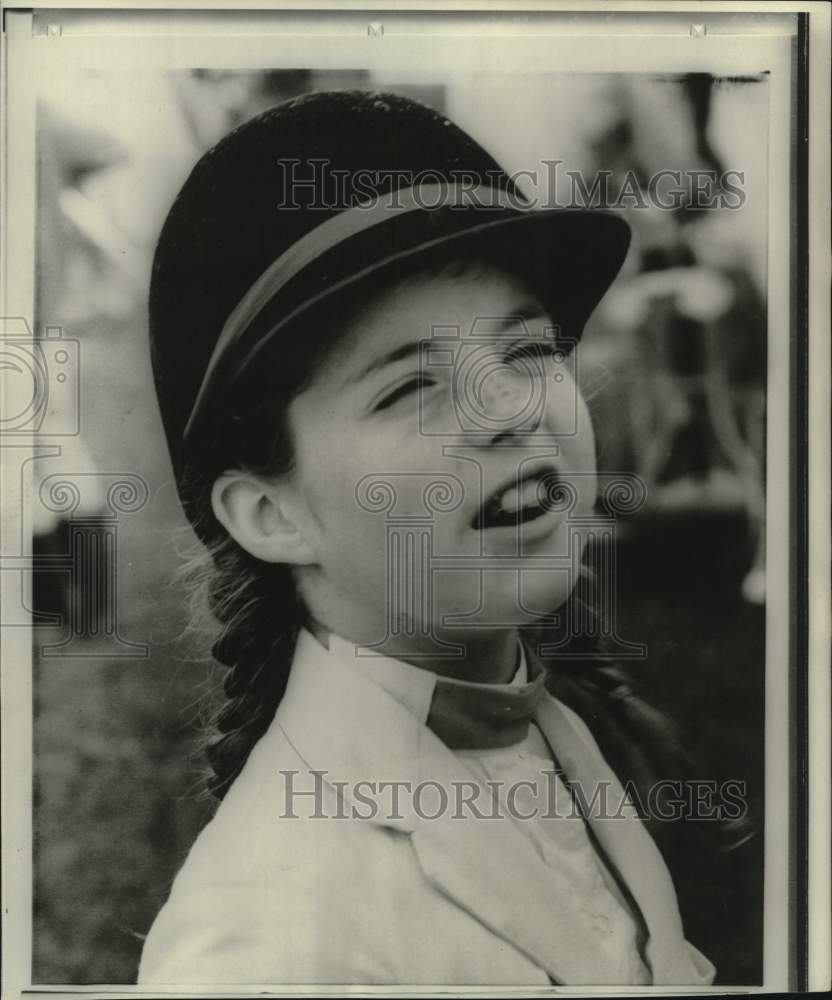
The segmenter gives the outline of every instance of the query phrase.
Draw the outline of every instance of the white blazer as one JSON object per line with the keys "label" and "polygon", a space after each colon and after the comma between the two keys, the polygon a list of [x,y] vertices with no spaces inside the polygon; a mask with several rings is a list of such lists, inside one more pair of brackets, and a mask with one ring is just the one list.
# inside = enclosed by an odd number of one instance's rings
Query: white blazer
{"label": "white blazer", "polygon": [[[212,820],[200,834],[145,942],[138,980],[143,986],[292,984],[505,985],[592,984],[595,956],[592,945],[550,893],[551,882],[514,819],[454,818],[449,810],[437,819],[420,818],[405,795],[398,811],[381,810],[371,819],[333,818],[350,813],[351,789],[366,780],[407,781],[471,782],[471,771],[437,737],[381,687],[337,661],[312,638],[302,632],[285,695],[273,721]],[[625,818],[591,820],[593,831],[638,905],[650,934],[645,951],[655,984],[702,986],[712,982],[715,968],[685,939],[671,877],[654,843],[634,813]],[[567,776],[588,788],[598,781],[609,782],[615,794],[624,795],[583,721],[548,694],[534,717]],[[297,795],[316,786],[320,795]]]}

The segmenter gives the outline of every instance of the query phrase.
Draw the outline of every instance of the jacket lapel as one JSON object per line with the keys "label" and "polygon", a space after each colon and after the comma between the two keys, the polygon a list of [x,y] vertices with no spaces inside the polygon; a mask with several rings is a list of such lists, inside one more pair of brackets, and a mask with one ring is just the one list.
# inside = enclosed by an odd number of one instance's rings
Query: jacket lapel
{"label": "jacket lapel", "polygon": [[[615,983],[615,969],[608,968],[565,900],[573,900],[574,892],[564,879],[561,892],[559,874],[542,860],[516,822],[502,810],[496,819],[480,818],[470,809],[457,809],[452,798],[436,819],[425,818],[436,811],[429,789],[439,786],[450,796],[477,783],[474,773],[427,728],[377,684],[335,659],[311,635],[301,633],[289,683],[275,721],[311,768],[323,772],[323,779],[341,789],[347,800],[358,781],[406,781],[411,794],[400,796],[398,816],[391,817],[382,810],[370,820],[409,834],[419,864],[428,881],[560,983]],[[414,808],[413,790],[421,784],[426,791],[420,811]],[[487,813],[491,806],[479,798],[476,803],[481,813]]]}
{"label": "jacket lapel", "polygon": [[[617,984],[617,971],[601,956],[569,903],[574,899],[574,890],[560,875],[542,860],[515,820],[502,809],[496,819],[480,818],[470,813],[454,815],[453,809],[445,810],[437,819],[420,821],[411,837],[422,870],[431,883],[534,962],[556,982],[564,984]],[[428,731],[419,760],[422,781],[437,781],[450,790],[474,782],[473,773]],[[485,812],[481,799],[477,801],[481,812]]]}
{"label": "jacket lapel", "polygon": [[597,839],[625,882],[643,915],[649,934],[646,951],[653,975],[654,984],[692,985],[710,981],[713,971],[702,955],[698,964],[694,961],[692,949],[685,939],[676,896],[670,875],[659,850],[639,819],[636,810],[626,798],[623,788],[605,761],[584,723],[570,710],[547,694],[536,714],[536,721],[547,739],[567,778],[581,789],[581,802],[590,804],[585,814]]}

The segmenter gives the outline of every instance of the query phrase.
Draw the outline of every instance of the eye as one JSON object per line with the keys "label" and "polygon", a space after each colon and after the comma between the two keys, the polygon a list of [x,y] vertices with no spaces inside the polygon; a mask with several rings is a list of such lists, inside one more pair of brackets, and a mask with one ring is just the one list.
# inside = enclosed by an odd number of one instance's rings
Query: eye
{"label": "eye", "polygon": [[378,412],[387,409],[411,395],[420,391],[426,387],[433,384],[431,380],[420,375],[418,376],[413,376],[397,386],[389,393],[383,396],[373,407],[373,412]]}

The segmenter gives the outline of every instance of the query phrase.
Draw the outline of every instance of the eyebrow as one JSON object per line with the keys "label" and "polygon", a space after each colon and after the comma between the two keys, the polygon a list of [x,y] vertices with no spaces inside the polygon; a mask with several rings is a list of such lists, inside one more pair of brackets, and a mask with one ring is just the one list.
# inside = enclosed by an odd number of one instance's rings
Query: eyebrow
{"label": "eyebrow", "polygon": [[359,372],[349,378],[348,382],[355,383],[360,381],[377,370],[420,353],[422,340],[417,340],[400,346],[375,359]]}
{"label": "eyebrow", "polygon": [[[383,368],[398,362],[420,354],[423,346],[430,343],[431,338],[427,337],[399,346],[373,360],[359,372],[349,377],[348,382],[354,384],[359,382],[371,374]],[[508,331],[516,325],[518,321],[529,321],[544,318],[544,314],[539,305],[531,303],[518,306],[514,311],[502,317],[496,325],[496,333],[502,333]]]}

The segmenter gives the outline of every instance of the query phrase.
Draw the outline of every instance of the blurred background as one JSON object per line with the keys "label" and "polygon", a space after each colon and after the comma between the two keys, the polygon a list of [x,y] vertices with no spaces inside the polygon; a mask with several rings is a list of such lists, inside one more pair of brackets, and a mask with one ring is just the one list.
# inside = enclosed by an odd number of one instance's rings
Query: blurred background
{"label": "blurred background", "polygon": [[[128,983],[134,981],[142,940],[211,805],[200,793],[198,734],[221,678],[206,651],[186,635],[188,611],[174,576],[192,542],[178,507],[154,399],[147,347],[146,296],[154,242],[172,200],[199,155],[235,125],[282,99],[310,90],[348,87],[393,89],[444,110],[512,171],[557,159],[588,177],[610,170],[612,192],[630,170],[644,186],[657,170],[742,170],[747,201],[741,209],[625,209],[635,235],[625,268],[591,321],[584,339],[581,373],[595,418],[602,469],[636,473],[648,485],[648,504],[618,526],[618,627],[622,639],[647,645],[648,657],[635,666],[648,698],[672,718],[705,779],[744,781],[751,815],[762,818],[764,607],[767,83],[761,79],[582,75],[453,77],[425,86],[359,72],[85,72],[41,97],[38,133],[38,336],[50,327],[78,345],[79,432],[37,466],[33,530],[40,569],[35,573],[35,908],[34,983]],[[657,836],[674,874],[688,936],[717,966],[720,984],[759,984],[762,973],[762,821],[732,836],[710,824],[667,823]],[[77,484],[71,503],[61,502],[49,485],[62,477]],[[119,498],[109,487],[128,476],[135,494]],[[73,572],[68,555],[84,551],[84,573]]]}

